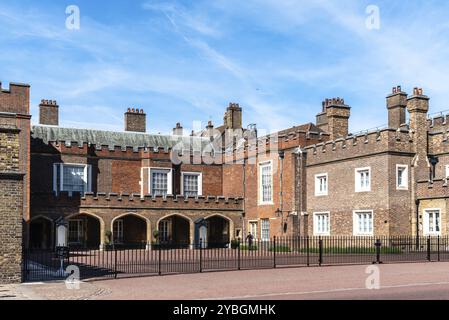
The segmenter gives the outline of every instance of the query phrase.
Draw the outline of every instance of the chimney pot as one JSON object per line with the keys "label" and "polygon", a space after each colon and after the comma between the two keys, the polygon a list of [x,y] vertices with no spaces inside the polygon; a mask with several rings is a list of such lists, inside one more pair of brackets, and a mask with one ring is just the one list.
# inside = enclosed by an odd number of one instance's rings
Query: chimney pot
{"label": "chimney pot", "polygon": [[39,107],[39,123],[45,125],[55,125],[55,126],[59,125],[59,107],[57,104],[56,100],[52,100],[42,99],[40,104]]}

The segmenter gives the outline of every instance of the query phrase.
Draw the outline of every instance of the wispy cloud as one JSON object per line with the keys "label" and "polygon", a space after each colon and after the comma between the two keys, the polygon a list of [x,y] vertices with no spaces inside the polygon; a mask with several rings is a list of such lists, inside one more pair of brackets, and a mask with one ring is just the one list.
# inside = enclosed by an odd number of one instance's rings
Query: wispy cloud
{"label": "wispy cloud", "polygon": [[[148,114],[150,131],[167,133],[174,124],[180,120],[186,128],[195,120],[221,122],[225,106],[231,101],[240,103],[244,110],[245,123],[257,123],[259,128],[273,130],[313,121],[323,98],[342,95],[352,107],[351,129],[355,131],[385,123],[386,115],[384,97],[391,86],[401,83],[405,89],[421,85],[431,97],[433,111],[448,108],[446,104],[447,86],[449,82],[449,45],[447,16],[449,5],[441,2],[413,0],[405,4],[401,1],[331,0],[300,1],[294,0],[254,0],[145,1],[141,3],[118,2],[109,4],[107,12],[94,7],[86,0],[78,0],[82,16],[82,30],[72,32],[64,28],[65,8],[48,0],[27,6],[20,1],[0,5],[0,28],[9,31],[0,33],[2,48],[0,56],[3,83],[9,80],[32,83],[33,115],[37,114],[36,106],[41,98],[57,99],[61,105],[61,118],[64,125],[92,126],[89,121],[96,121],[101,128],[122,128],[124,110],[130,106],[143,107]],[[380,30],[369,30],[365,27],[366,7],[371,4],[379,5],[381,24]]]}

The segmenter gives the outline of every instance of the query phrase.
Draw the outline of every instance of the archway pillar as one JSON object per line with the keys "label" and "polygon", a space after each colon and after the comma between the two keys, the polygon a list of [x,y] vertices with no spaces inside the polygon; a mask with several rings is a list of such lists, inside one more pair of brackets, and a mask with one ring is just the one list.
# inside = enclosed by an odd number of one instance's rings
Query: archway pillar
{"label": "archway pillar", "polygon": [[190,241],[189,247],[190,249],[194,249],[194,242],[195,236],[194,238],[195,229],[195,225],[193,221],[189,220],[189,243]]}

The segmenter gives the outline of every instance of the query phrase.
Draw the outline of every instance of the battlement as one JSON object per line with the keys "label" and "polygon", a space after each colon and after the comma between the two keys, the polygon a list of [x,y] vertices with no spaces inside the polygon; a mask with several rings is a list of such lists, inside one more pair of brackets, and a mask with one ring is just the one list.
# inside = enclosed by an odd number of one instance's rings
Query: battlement
{"label": "battlement", "polygon": [[361,156],[388,151],[403,152],[411,153],[413,145],[413,132],[409,131],[405,125],[397,130],[391,129],[384,129],[347,136],[347,137],[321,143],[305,147],[304,149],[307,153],[308,164],[311,165],[329,161],[340,160],[357,156]]}
{"label": "battlement", "polygon": [[0,112],[23,114],[28,115],[29,113],[30,87],[28,84],[12,83],[9,84],[9,90],[3,89],[0,81]]}
{"label": "battlement", "polygon": [[189,210],[225,210],[239,211],[243,210],[243,198],[226,197],[220,196],[218,197],[212,196],[186,197],[181,195],[176,195],[158,196],[122,193],[86,193],[82,195],[78,193],[74,193],[70,197],[68,192],[61,192],[57,195],[54,193],[33,193],[32,198],[33,206],[51,206],[72,207],[77,206],[82,208],[93,207],[114,207],[134,209],[166,209]]}
{"label": "battlement", "polygon": [[262,155],[271,152],[276,152],[280,150],[285,150],[295,148],[326,141],[329,139],[329,134],[323,132],[302,130],[302,129],[287,131],[278,135],[276,134],[260,137],[256,140],[245,141],[245,144],[236,147],[230,152],[225,153],[223,162],[228,163],[233,159],[238,161],[239,160],[250,158],[258,155]]}

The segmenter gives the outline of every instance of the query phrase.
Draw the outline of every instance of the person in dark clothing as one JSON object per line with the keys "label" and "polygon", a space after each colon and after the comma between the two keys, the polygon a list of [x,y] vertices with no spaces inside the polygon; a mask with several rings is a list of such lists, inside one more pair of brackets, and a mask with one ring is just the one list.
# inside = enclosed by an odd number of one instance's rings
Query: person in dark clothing
{"label": "person in dark clothing", "polygon": [[252,246],[254,237],[253,236],[250,232],[249,235],[248,233],[246,240],[247,238],[249,248],[253,247]]}

